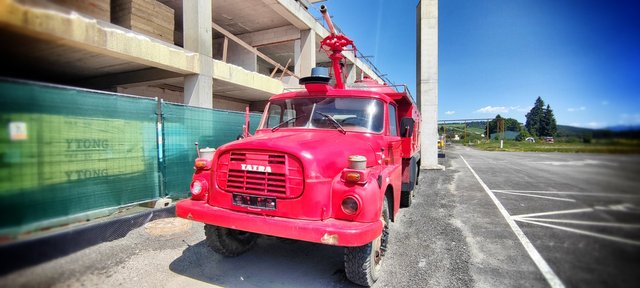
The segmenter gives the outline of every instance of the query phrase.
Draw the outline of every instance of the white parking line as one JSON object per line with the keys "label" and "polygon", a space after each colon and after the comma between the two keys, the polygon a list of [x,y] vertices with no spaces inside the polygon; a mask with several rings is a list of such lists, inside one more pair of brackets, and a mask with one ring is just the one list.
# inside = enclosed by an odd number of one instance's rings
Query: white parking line
{"label": "white parking line", "polygon": [[524,196],[540,198],[548,199],[553,200],[565,201],[572,202],[576,202],[576,200],[572,199],[555,197],[545,196],[528,194],[526,193],[518,193],[510,192],[499,190],[492,190],[492,192],[507,194],[513,195]]}
{"label": "white parking line", "polygon": [[538,213],[524,214],[511,216],[514,218],[523,218],[539,216],[555,215],[559,214],[578,213],[587,212],[591,212],[595,210],[592,208],[582,208],[580,209],[563,210],[555,211],[551,211]]}
{"label": "white parking line", "polygon": [[517,218],[514,220],[528,223],[558,229],[576,233],[595,237],[615,241],[635,245],[640,245],[640,241],[633,240],[612,236],[602,234],[598,233],[581,230],[567,227],[533,221],[530,219],[525,220],[521,218]]}
{"label": "white parking line", "polygon": [[589,221],[574,220],[562,219],[537,218],[523,217],[518,217],[512,216],[513,219],[517,221],[520,220],[524,220],[544,222],[549,222],[562,223],[592,226],[614,227],[623,228],[640,228],[640,224],[624,223],[601,222]]}
{"label": "white parking line", "polygon": [[507,193],[505,192],[516,193],[522,193],[545,194],[556,194],[575,195],[588,196],[609,197],[625,197],[636,198],[640,197],[640,195],[622,194],[599,193],[585,192],[573,192],[551,191],[537,191],[517,190],[491,190],[494,192],[502,192]]}
{"label": "white parking line", "polygon": [[551,287],[557,288],[564,287],[564,285],[555,273],[522,231],[509,214],[493,193],[472,168],[461,154],[461,158],[492,200],[515,234],[527,252],[547,281]]}

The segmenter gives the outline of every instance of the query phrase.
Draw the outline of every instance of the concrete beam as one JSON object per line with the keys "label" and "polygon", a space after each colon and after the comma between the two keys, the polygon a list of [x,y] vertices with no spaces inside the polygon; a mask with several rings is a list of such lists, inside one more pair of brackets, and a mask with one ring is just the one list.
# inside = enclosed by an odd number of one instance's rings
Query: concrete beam
{"label": "concrete beam", "polygon": [[417,72],[419,75],[417,99],[420,106],[422,118],[421,145],[421,169],[443,169],[444,167],[438,164],[437,149],[438,134],[437,129],[438,95],[438,0],[423,0],[418,4],[417,11],[417,51],[418,67]]}
{"label": "concrete beam", "polygon": [[183,1],[183,29],[184,45],[185,49],[196,52],[200,55],[199,63],[201,68],[198,74],[186,76],[184,79],[184,103],[191,106],[209,108],[213,108],[213,76],[214,72],[213,68],[212,31],[211,23],[212,15],[212,5],[210,0],[192,0],[188,1]]}
{"label": "concrete beam", "polygon": [[[293,0],[263,0],[263,2],[270,6],[275,11],[295,26],[301,30],[306,30],[310,29],[316,33],[318,37],[317,42],[329,35],[329,31],[319,22],[299,3]],[[369,66],[355,57],[353,52],[349,51],[345,51],[343,54],[351,63],[355,63],[358,67],[373,79],[379,82],[383,82],[373,71]],[[355,40],[356,44],[357,47],[357,40]]]}
{"label": "concrete beam", "polygon": [[296,26],[291,25],[249,33],[238,35],[236,36],[248,44],[254,47],[259,47],[289,42],[294,41],[300,39],[300,31]]}
{"label": "concrete beam", "polygon": [[296,1],[292,0],[263,0],[264,3],[270,6],[273,10],[291,23],[300,30],[315,29],[319,24],[314,18],[301,4]]}
{"label": "concrete beam", "polygon": [[212,28],[210,24],[212,17],[211,1],[207,0],[190,0],[188,1],[183,1],[183,27],[184,47],[188,50],[199,53],[205,56],[212,57]]}
{"label": "concrete beam", "polygon": [[257,55],[241,46],[241,45],[233,41],[228,42],[227,62],[234,65],[239,66],[249,71],[253,72],[257,72],[258,65],[257,64]]}
{"label": "concrete beam", "polygon": [[[290,76],[299,77],[292,72],[286,69],[280,64],[270,58],[260,51],[242,40],[235,35],[234,35],[217,24],[211,21],[212,28],[221,33],[237,44],[238,44],[267,62],[277,68],[281,68],[286,71],[284,72]],[[251,71],[256,71],[255,69]]]}
{"label": "concrete beam", "polygon": [[144,84],[156,83],[160,81],[177,77],[182,78],[182,75],[177,73],[156,68],[148,68],[140,70],[122,73],[118,73],[81,80],[75,83],[76,86],[94,89],[106,89],[118,86],[124,87],[137,86]]}
{"label": "concrete beam", "polygon": [[[213,78],[241,86],[246,87],[263,92],[268,95],[278,94],[283,92],[283,85],[281,81],[269,77],[255,72],[250,72],[240,67],[233,65],[214,59],[213,62],[213,69],[214,73]],[[265,98],[260,100],[266,100]]]}
{"label": "concrete beam", "polygon": [[353,64],[347,64],[345,68],[344,67],[344,72],[346,76],[346,83],[349,84],[354,83],[357,79],[357,66]]}
{"label": "concrete beam", "polygon": [[[200,107],[207,108],[213,108],[213,79],[207,76],[197,74],[184,77],[184,103],[190,106]],[[204,97],[204,95],[212,95],[208,97]]]}
{"label": "concrete beam", "polygon": [[0,4],[0,26],[18,33],[78,48],[140,64],[167,70],[182,74],[198,73],[200,68],[197,54],[187,52],[183,49],[118,26],[74,13],[67,13],[30,7],[11,0],[2,0]]}
{"label": "concrete beam", "polygon": [[315,32],[309,29],[307,30],[300,31],[300,40],[296,40],[294,46],[294,70],[295,74],[301,77],[305,77],[311,75],[311,68],[316,67],[316,45]]}

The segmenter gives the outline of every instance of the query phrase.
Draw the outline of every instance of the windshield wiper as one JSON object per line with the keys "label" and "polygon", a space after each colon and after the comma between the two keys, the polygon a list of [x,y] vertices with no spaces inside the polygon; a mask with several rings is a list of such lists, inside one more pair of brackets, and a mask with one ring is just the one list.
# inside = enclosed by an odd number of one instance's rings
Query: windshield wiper
{"label": "windshield wiper", "polygon": [[313,111],[316,113],[317,113],[330,120],[334,127],[338,129],[341,133],[346,134],[346,132],[342,126],[342,125],[331,116],[327,114],[317,111]]}
{"label": "windshield wiper", "polygon": [[279,128],[288,123],[292,121],[302,117],[306,115],[307,114],[302,114],[295,117],[290,118],[280,123],[272,128],[272,132],[274,132]]}

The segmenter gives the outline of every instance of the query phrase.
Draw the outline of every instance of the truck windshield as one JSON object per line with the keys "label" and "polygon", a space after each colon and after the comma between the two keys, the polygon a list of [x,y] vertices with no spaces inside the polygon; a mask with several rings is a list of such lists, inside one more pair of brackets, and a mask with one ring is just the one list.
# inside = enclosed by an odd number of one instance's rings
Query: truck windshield
{"label": "truck windshield", "polygon": [[[275,130],[281,128],[305,128],[336,129],[340,126],[346,131],[367,132],[372,132],[377,133],[382,132],[383,126],[384,105],[381,101],[373,99],[355,98],[335,98],[300,98],[280,100],[275,100],[270,102],[267,110],[267,116],[262,128],[271,128]],[[332,123],[334,119],[339,125]]]}

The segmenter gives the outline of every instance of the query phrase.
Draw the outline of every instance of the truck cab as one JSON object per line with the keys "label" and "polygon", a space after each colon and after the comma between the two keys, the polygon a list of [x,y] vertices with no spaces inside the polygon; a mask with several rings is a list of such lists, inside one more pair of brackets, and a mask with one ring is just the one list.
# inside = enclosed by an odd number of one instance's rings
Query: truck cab
{"label": "truck cab", "polygon": [[[259,234],[345,247],[345,272],[350,280],[360,285],[371,286],[377,278],[384,254],[387,249],[389,226],[401,206],[409,207],[417,179],[420,157],[419,112],[406,88],[400,91],[370,79],[364,79],[345,87],[337,84],[332,88],[327,68],[315,68],[311,76],[299,80],[306,89],[273,96],[267,104],[255,135],[226,144],[218,148],[212,156],[196,159],[191,187],[192,197],[176,204],[176,216],[205,223],[206,243],[217,253],[227,256],[237,256],[252,248]],[[334,69],[334,77],[341,77],[340,71]]]}

